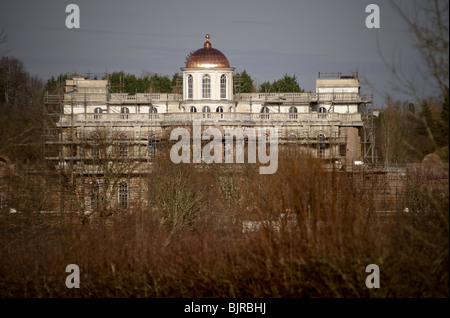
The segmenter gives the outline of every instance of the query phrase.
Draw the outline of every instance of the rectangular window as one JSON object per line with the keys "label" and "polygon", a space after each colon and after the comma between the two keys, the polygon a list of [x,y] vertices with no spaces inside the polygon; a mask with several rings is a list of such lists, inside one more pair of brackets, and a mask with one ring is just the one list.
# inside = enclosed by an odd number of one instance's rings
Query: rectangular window
{"label": "rectangular window", "polygon": [[98,209],[99,196],[100,190],[100,184],[97,182],[95,182],[92,186],[90,196],[90,200],[91,210],[94,211]]}
{"label": "rectangular window", "polygon": [[346,155],[346,144],[340,144],[339,149],[339,154],[341,157],[345,157]]}
{"label": "rectangular window", "polygon": [[128,146],[123,144],[122,144],[120,145],[119,146],[119,156],[122,157],[128,157]]}
{"label": "rectangular window", "polygon": [[319,144],[317,150],[317,156],[321,159],[325,159],[326,153],[326,146],[322,144]]}
{"label": "rectangular window", "polygon": [[128,184],[125,182],[121,182],[119,185],[119,207],[125,209],[128,207]]}
{"label": "rectangular window", "polygon": [[128,157],[128,137],[125,135],[120,135],[119,138],[119,147],[118,145],[119,151],[119,157]]}
{"label": "rectangular window", "polygon": [[150,135],[148,138],[148,150],[149,160],[152,161],[153,161],[156,155],[157,146],[156,143],[156,139],[155,135]]}

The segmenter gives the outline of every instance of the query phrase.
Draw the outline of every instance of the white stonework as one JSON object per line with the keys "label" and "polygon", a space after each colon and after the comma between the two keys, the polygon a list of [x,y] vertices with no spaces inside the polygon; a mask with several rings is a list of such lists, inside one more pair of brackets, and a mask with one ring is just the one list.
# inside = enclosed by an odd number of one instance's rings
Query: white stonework
{"label": "white stonework", "polygon": [[[294,144],[312,153],[319,158],[342,165],[362,160],[361,141],[363,122],[360,109],[369,101],[360,91],[360,83],[357,75],[343,76],[339,74],[331,78],[321,76],[317,79],[315,92],[303,93],[263,93],[233,94],[233,76],[234,68],[229,66],[227,58],[219,51],[212,48],[208,37],[203,49],[196,50],[182,69],[183,87],[182,94],[148,93],[140,93],[133,95],[118,93],[110,93],[110,85],[108,80],[95,80],[78,77],[66,81],[65,92],[63,96],[46,95],[46,105],[59,104],[61,108],[56,125],[57,133],[48,134],[46,158],[62,165],[72,162],[76,164],[82,162],[85,166],[98,155],[98,151],[92,148],[98,138],[110,141],[109,150],[118,149],[118,153],[130,159],[151,162],[159,143],[169,140],[170,131],[177,127],[191,127],[193,120],[202,120],[202,127],[217,127],[222,131],[227,127],[273,127],[278,129],[278,139],[280,144]],[[202,79],[206,76],[210,77],[207,83]]]}

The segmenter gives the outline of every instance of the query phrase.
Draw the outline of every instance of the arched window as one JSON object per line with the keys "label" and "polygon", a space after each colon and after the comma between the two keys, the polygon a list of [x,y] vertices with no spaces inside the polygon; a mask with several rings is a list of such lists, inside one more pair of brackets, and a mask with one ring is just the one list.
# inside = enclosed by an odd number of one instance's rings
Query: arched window
{"label": "arched window", "polygon": [[211,98],[211,80],[209,75],[208,74],[204,74],[202,78],[202,98],[207,99]]}
{"label": "arched window", "polygon": [[193,77],[192,75],[188,75],[188,94],[187,98],[189,99],[193,99]]}
{"label": "arched window", "polygon": [[231,105],[229,108],[229,112],[232,113],[234,112],[234,109]]}
{"label": "arched window", "polygon": [[190,112],[193,113],[197,112],[197,110],[195,106],[191,106],[190,108]]}
{"label": "arched window", "polygon": [[150,134],[148,137],[148,153],[150,161],[152,161],[154,158],[156,154],[156,148],[157,150],[156,143],[156,137],[154,134]]}
{"label": "arched window", "polygon": [[320,133],[317,135],[317,140],[320,142],[324,142],[326,138],[324,134]]}
{"label": "arched window", "polygon": [[261,119],[269,119],[269,108],[267,106],[263,106],[261,109]]}
{"label": "arched window", "polygon": [[293,106],[289,108],[289,119],[297,119],[298,117],[297,111],[298,113],[298,111],[296,107]]}
{"label": "arched window", "polygon": [[221,106],[220,106],[216,108],[216,112],[223,113],[224,111],[223,107]]}
{"label": "arched window", "polygon": [[203,106],[202,111],[204,114],[203,113],[203,118],[211,118],[210,109],[210,107],[208,106]]}
{"label": "arched window", "polygon": [[126,107],[122,107],[120,113],[121,111],[121,119],[128,119],[128,115],[130,111],[128,110],[130,109]]}
{"label": "arched window", "polygon": [[128,183],[124,181],[123,181],[119,183],[118,192],[118,199],[119,207],[123,209],[129,208],[128,207],[128,199],[129,195],[128,190]]}
{"label": "arched window", "polygon": [[288,136],[288,143],[289,149],[294,150],[295,150],[298,144],[297,145],[298,138],[296,134],[294,133],[290,133]]}
{"label": "arched window", "polygon": [[226,99],[227,97],[227,78],[225,74],[223,74],[220,78],[220,98],[222,99]]}
{"label": "arched window", "polygon": [[119,156],[122,157],[127,157],[128,155],[128,136],[125,134],[121,134],[119,137]]}
{"label": "arched window", "polygon": [[327,113],[327,111],[325,107],[320,107],[318,111],[320,113]]}
{"label": "arched window", "polygon": [[182,106],[181,108],[181,112],[184,113],[185,111],[185,107]]}
{"label": "arched window", "polygon": [[298,139],[297,135],[294,133],[290,133],[288,136],[288,141],[293,142],[297,141]]}
{"label": "arched window", "polygon": [[150,106],[149,109],[149,113],[157,113],[158,111],[156,107],[152,106]]}
{"label": "arched window", "polygon": [[102,109],[98,107],[94,109],[94,119],[100,119],[101,117]]}

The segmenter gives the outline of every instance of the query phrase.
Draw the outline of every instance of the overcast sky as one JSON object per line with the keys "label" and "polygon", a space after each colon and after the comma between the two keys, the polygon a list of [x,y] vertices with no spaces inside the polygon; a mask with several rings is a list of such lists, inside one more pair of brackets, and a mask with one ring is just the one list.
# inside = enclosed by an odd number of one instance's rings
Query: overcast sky
{"label": "overcast sky", "polygon": [[[414,72],[420,60],[414,49],[411,35],[388,0],[319,0],[313,1],[285,0],[207,0],[119,1],[93,0],[61,1],[53,0],[25,1],[21,0],[7,1],[2,0],[0,7],[0,26],[8,35],[9,55],[22,59],[28,72],[47,80],[50,76],[70,72],[86,73],[102,73],[122,70],[139,76],[143,70],[171,76],[183,67],[186,55],[190,52],[202,47],[207,33],[211,35],[212,46],[222,51],[238,73],[245,69],[257,82],[272,81],[281,78],[283,74],[296,75],[302,88],[314,91],[318,72],[337,72],[348,73],[356,71],[375,86],[375,105],[383,106],[383,94],[388,93],[404,100],[406,96],[392,89],[392,76],[381,57],[381,52],[389,62],[401,60],[402,70],[407,74]],[[365,7],[372,2],[380,7],[381,24],[379,29],[368,29],[365,25],[366,16]],[[77,4],[80,9],[80,29],[68,29],[65,24],[66,16],[65,7],[71,3]],[[363,84],[362,89],[370,93],[371,87]]]}

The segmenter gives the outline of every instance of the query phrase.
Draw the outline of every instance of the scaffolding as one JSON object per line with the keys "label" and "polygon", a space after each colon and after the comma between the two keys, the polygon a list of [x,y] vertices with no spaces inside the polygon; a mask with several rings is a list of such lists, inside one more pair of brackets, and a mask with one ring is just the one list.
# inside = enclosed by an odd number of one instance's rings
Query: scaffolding
{"label": "scaffolding", "polygon": [[[49,167],[59,178],[59,211],[89,210],[88,194],[94,199],[97,195],[92,194],[93,181],[104,178],[106,173],[100,167],[107,169],[107,165],[116,165],[123,178],[130,179],[131,175],[139,177],[136,188],[140,198],[143,189],[141,176],[146,175],[150,172],[148,164],[154,160],[160,140],[160,116],[152,100],[154,94],[143,94],[138,98],[129,98],[127,94],[117,93],[111,101],[111,91],[113,87],[123,87],[122,83],[118,85],[112,85],[109,81],[109,74],[101,74],[104,82],[86,83],[84,80],[97,78],[98,74],[77,75],[72,79],[58,85],[57,89],[53,92],[45,94],[43,107],[44,123],[43,127],[44,149],[44,155]],[[140,115],[140,129],[126,132],[128,126],[135,125],[126,109],[128,105],[132,105]],[[81,207],[71,203],[75,200],[76,191],[81,192]],[[143,105],[149,108],[148,114],[141,113]],[[116,116],[113,122],[105,117]],[[127,138],[120,139],[122,133],[127,134]],[[170,98],[167,94],[166,109]],[[123,166],[129,166],[134,169],[124,169]],[[96,133],[99,138],[92,138]],[[146,168],[140,165],[147,163]]]}
{"label": "scaffolding", "polygon": [[372,92],[370,100],[367,100],[360,105],[363,124],[363,134],[362,138],[363,158],[363,162],[371,168],[375,168],[379,166],[376,152],[375,143],[375,127],[373,109],[373,92]]}
{"label": "scaffolding", "polygon": [[[95,142],[91,137],[97,127],[115,128],[122,132],[129,130],[128,138],[121,140],[110,136],[110,142],[118,147],[126,143],[133,151],[127,154],[127,160],[150,164],[154,160],[157,149],[163,137],[162,132],[164,128],[198,118],[203,114],[169,114],[169,102],[179,101],[180,96],[147,93],[132,95],[111,92],[114,86],[123,87],[123,85],[110,85],[108,74],[104,74],[102,83],[83,83],[83,79],[89,79],[96,75],[90,74],[84,77],[78,76],[79,80],[68,80],[66,84],[60,83],[57,91],[52,94],[46,94],[44,100],[44,118],[45,158],[71,173],[60,184],[74,184],[76,178],[81,177],[83,186],[89,175],[89,170],[94,162],[89,143]],[[364,131],[364,136],[373,136],[373,121],[363,123],[359,114],[336,113],[332,111],[335,105],[358,104],[363,111],[370,110],[362,116],[369,118],[372,100],[367,100],[355,92],[319,93],[253,94],[240,94],[241,79],[235,75],[233,84],[237,94],[234,102],[249,100],[250,113],[208,113],[212,121],[216,120],[240,125],[244,122],[255,127],[259,125],[280,125],[286,129],[293,127],[310,127],[297,129],[298,139],[294,142],[302,148],[306,148],[323,161],[333,165],[347,164],[354,157],[347,155],[348,133],[341,134],[340,124],[334,124],[341,120],[348,122],[342,126],[356,126]],[[263,105],[276,105],[278,112],[264,114],[252,112],[252,95]],[[373,162],[368,155],[374,144],[374,139],[364,137],[363,145],[364,159]],[[320,113],[317,109],[311,110],[320,101],[330,103],[331,111],[327,113]],[[281,107],[299,106],[309,109],[307,113],[283,112]],[[309,130],[314,126],[320,126],[322,122],[331,129],[319,139],[317,130]],[[352,79],[357,78],[358,74],[344,75],[339,73],[333,78]],[[285,141],[280,138],[281,143],[293,143],[286,132]],[[150,172],[149,169],[137,169],[136,175]],[[157,106],[163,107],[165,102],[164,114],[158,113]],[[330,75],[319,73],[319,79]],[[132,107],[136,110],[130,113],[128,107]],[[106,109],[96,112],[97,107]],[[358,142],[358,159],[359,155],[359,140]],[[222,126],[227,123],[217,123]]]}

